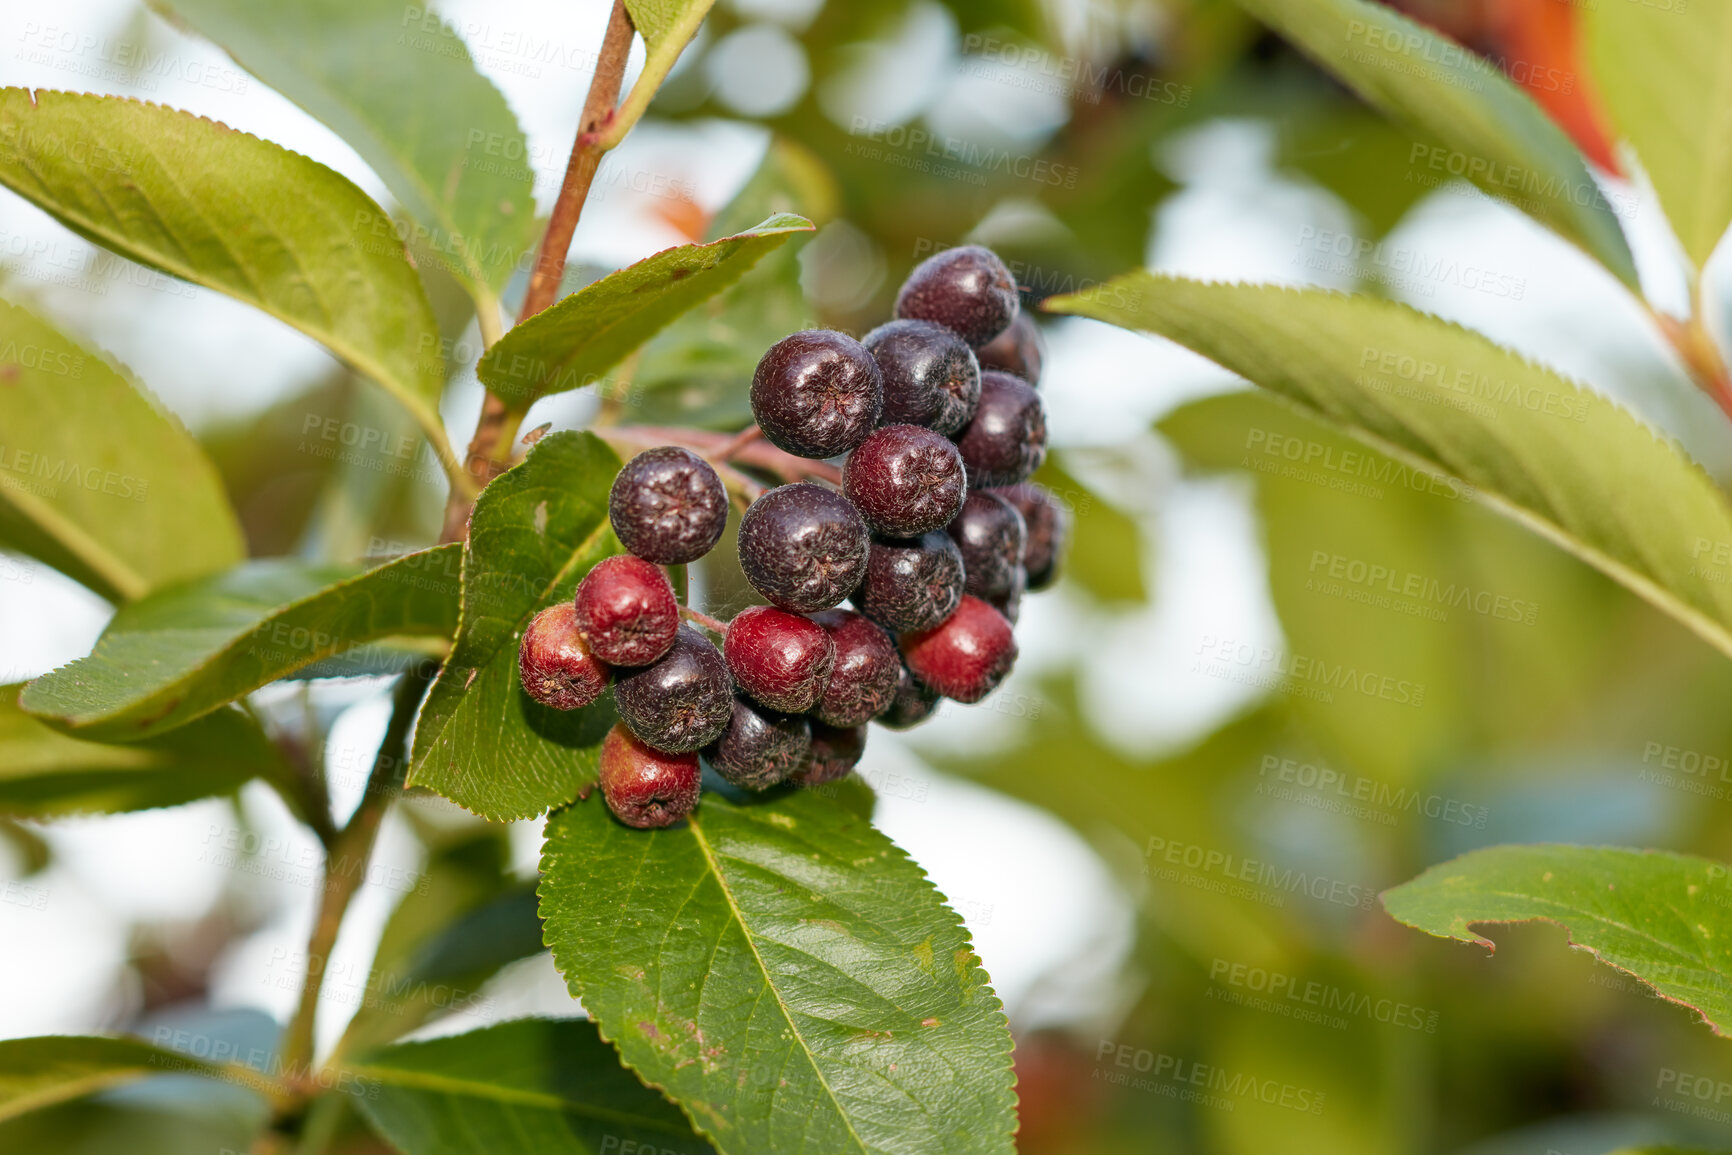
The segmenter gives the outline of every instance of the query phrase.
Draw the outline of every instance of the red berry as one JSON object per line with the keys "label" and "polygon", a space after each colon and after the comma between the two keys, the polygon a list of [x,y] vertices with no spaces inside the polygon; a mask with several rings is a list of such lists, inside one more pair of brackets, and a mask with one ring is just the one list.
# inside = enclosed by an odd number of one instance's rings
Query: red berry
{"label": "red berry", "polygon": [[919,681],[942,696],[967,703],[979,701],[1001,682],[1013,665],[1018,652],[1011,625],[997,610],[974,596],[965,596],[956,612],[935,628],[902,635],[900,645],[909,669]]}
{"label": "red berry", "polygon": [[781,608],[796,612],[810,612],[836,605],[858,587],[866,571],[869,533],[858,511],[844,496],[815,484],[804,482],[776,487],[758,498],[744,513],[739,527],[738,554],[742,570],[751,585],[767,600]]}
{"label": "red berry", "polygon": [[594,702],[605,690],[610,674],[609,668],[593,656],[576,626],[573,603],[563,601],[539,611],[522,636],[519,658],[520,681],[526,693],[540,704],[562,711],[580,708]]}
{"label": "red berry", "polygon": [[1046,450],[1045,417],[1039,394],[1022,379],[995,370],[982,373],[982,395],[974,417],[956,440],[966,467],[969,488],[1007,486],[1023,481],[1042,465]]}
{"label": "red berry", "polygon": [[981,370],[996,369],[1014,374],[1035,387],[1039,386],[1045,351],[1045,342],[1038,325],[1028,313],[1022,311],[1003,332],[986,344],[975,350]]}
{"label": "red berry", "polygon": [[891,729],[905,730],[924,722],[934,713],[941,700],[939,695],[922,684],[908,669],[905,664],[900,669],[895,695],[890,706],[873,720]]}
{"label": "red berry", "polygon": [[843,491],[874,532],[894,537],[912,537],[944,527],[961,509],[967,487],[961,454],[949,439],[920,425],[887,425],[873,432],[846,460],[842,481]]}
{"label": "red berry", "polygon": [[1022,516],[1015,506],[991,491],[977,490],[969,494],[960,512],[946,528],[947,534],[957,543],[965,568],[965,591],[988,600],[1007,595],[1015,583],[1025,549],[1026,531]]}
{"label": "red berry", "polygon": [[862,343],[873,356],[883,376],[884,404],[881,420],[885,424],[905,423],[924,426],[947,436],[958,432],[972,416],[978,401],[980,388],[979,367],[973,351],[956,333],[936,323],[919,320],[893,320],[867,333]]}
{"label": "red berry", "polygon": [[603,739],[599,759],[599,783],[607,806],[623,824],[642,829],[665,827],[687,816],[697,805],[700,793],[701,772],[697,753],[668,754],[652,748],[637,738],[623,723],[616,723]]}
{"label": "red berry", "polygon": [[1017,508],[1023,516],[1027,530],[1027,540],[1022,562],[1027,570],[1027,587],[1031,592],[1045,588],[1055,580],[1069,534],[1069,516],[1066,510],[1046,487],[1033,483],[1025,483],[993,491]]}
{"label": "red berry", "polygon": [[704,756],[720,776],[732,784],[753,791],[765,790],[789,778],[804,762],[811,740],[811,726],[805,717],[768,710],[740,696],[735,696],[730,724],[715,742],[705,748]]}
{"label": "red berry", "polygon": [[941,324],[959,334],[971,347],[986,344],[1003,331],[1018,314],[1019,301],[1015,282],[1002,260],[991,250],[971,244],[949,249],[930,257],[914,269],[899,291],[894,311],[898,318],[922,319]]}
{"label": "red berry", "polygon": [[623,467],[612,484],[609,503],[610,521],[617,537],[630,553],[658,565],[686,564],[704,556],[724,534],[728,511],[728,495],[716,471],[704,460],[683,447],[664,446],[640,453]]}
{"label": "red berry", "polygon": [[740,612],[729,626],[722,646],[727,665],[740,689],[770,709],[793,713],[806,712],[819,700],[829,682],[836,659],[836,647],[824,628],[809,618],[773,607],[755,606]]}
{"label": "red berry", "polygon": [[664,572],[649,562],[628,554],[610,556],[599,563],[579,582],[574,599],[575,619],[593,654],[611,665],[644,666],[659,660],[673,645],[680,623],[678,603]]}
{"label": "red berry", "polygon": [[817,723],[812,725],[810,742],[803,762],[792,779],[800,786],[815,786],[835,781],[844,777],[853,770],[863,755],[866,739],[866,728],[864,724],[839,728]]}
{"label": "red berry", "polygon": [[776,446],[797,456],[819,459],[840,455],[855,447],[878,424],[883,402],[882,374],[869,352],[857,341],[842,332],[818,329],[796,332],[773,345],[755,369],[749,400],[756,420],[765,437]]}
{"label": "red berry", "polygon": [[865,579],[853,595],[853,602],[863,613],[894,633],[933,627],[948,617],[955,609],[962,596],[965,578],[962,557],[954,542],[944,533],[933,531],[913,540],[893,539],[874,540],[870,547]]}
{"label": "red berry", "polygon": [[697,750],[718,738],[729,722],[734,689],[726,663],[715,646],[689,626],[680,627],[674,646],[663,657],[651,665],[618,674],[615,689],[615,703],[621,718],[640,739],[659,750],[681,752]]}
{"label": "red berry", "polygon": [[901,668],[901,659],[889,634],[869,619],[853,611],[834,609],[818,613],[812,617],[830,636],[836,648],[836,659],[828,685],[812,714],[829,727],[850,727],[862,724],[886,710],[894,699]]}

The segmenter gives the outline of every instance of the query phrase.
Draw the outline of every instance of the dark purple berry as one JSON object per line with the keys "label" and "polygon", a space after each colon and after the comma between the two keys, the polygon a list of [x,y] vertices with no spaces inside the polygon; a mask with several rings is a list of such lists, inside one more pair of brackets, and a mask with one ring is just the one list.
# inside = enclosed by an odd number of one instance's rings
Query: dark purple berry
{"label": "dark purple berry", "polygon": [[936,323],[920,320],[893,320],[869,332],[862,341],[877,362],[883,378],[884,402],[881,420],[884,424],[906,423],[924,426],[947,436],[961,430],[972,416],[978,402],[980,387],[980,367],[971,348],[956,333]]}
{"label": "dark purple berry", "polygon": [[853,505],[840,494],[807,481],[773,488],[750,506],[740,521],[738,547],[740,565],[749,582],[764,598],[782,609],[804,613],[834,606],[850,594],[865,575],[870,537],[865,523]]}
{"label": "dark purple berry", "polygon": [[866,728],[864,724],[838,728],[815,722],[811,727],[810,743],[803,762],[792,779],[801,786],[815,786],[839,780],[851,772],[862,757],[866,740]]}
{"label": "dark purple berry", "polygon": [[961,510],[945,529],[947,533],[957,544],[965,566],[965,592],[988,600],[1008,594],[1014,584],[1016,571],[1021,568],[1026,542],[1026,529],[1020,512],[1005,499],[989,491],[977,490],[968,494]]}
{"label": "dark purple berry", "polygon": [[721,736],[703,750],[704,756],[717,773],[731,784],[754,791],[761,791],[788,779],[805,761],[813,732],[807,719],[796,714],[785,714],[769,710],[740,696],[735,696],[731,720]]}
{"label": "dark purple berry", "polygon": [[869,617],[894,633],[936,626],[955,610],[963,595],[965,577],[962,557],[954,542],[942,532],[934,531],[915,539],[885,539],[872,541],[865,579],[853,596],[853,603]]}
{"label": "dark purple berry", "polygon": [[533,618],[522,638],[519,657],[520,681],[526,693],[540,704],[562,711],[580,708],[594,702],[605,690],[610,674],[608,667],[593,656],[576,626],[573,603],[562,601],[544,609]]}
{"label": "dark purple berry", "polygon": [[680,626],[675,643],[663,658],[651,665],[617,675],[615,697],[619,716],[642,741],[659,750],[680,753],[697,750],[718,738],[728,724],[732,713],[733,685],[725,660],[715,646],[690,626]]}
{"label": "dark purple berry", "polygon": [[968,703],[979,701],[1002,681],[1013,666],[1018,651],[1010,623],[995,609],[977,597],[965,596],[956,612],[936,628],[904,634],[899,642],[910,672],[925,686],[945,697]]}
{"label": "dark purple berry", "polygon": [[831,637],[837,654],[828,685],[812,713],[824,724],[834,727],[851,727],[865,722],[886,710],[894,698],[902,661],[889,634],[865,616],[848,610],[834,609],[815,614],[813,618]]}
{"label": "dark purple berry", "polygon": [[1045,459],[1046,433],[1044,412],[1038,392],[1021,379],[994,369],[982,374],[982,396],[974,417],[957,439],[971,488],[1006,486],[1022,482],[1038,468]]}
{"label": "dark purple berry", "polygon": [[985,598],[987,602],[1000,612],[1013,626],[1018,622],[1023,597],[1028,588],[1027,579],[1027,572],[1023,566],[1017,565],[1014,570],[1011,588],[1001,594]]}
{"label": "dark purple berry", "polygon": [[897,318],[926,320],[941,324],[960,335],[971,346],[980,347],[999,335],[1018,314],[1019,302],[1015,282],[1002,260],[988,248],[971,245],[948,249],[925,260],[913,270],[898,293],[895,309]]}
{"label": "dark purple berry", "polygon": [[836,659],[836,647],[827,631],[812,619],[773,607],[755,606],[740,612],[729,626],[723,642],[723,655],[738,686],[760,704],[783,712],[802,713],[818,702],[829,682]]}
{"label": "dark purple berry", "polygon": [[687,816],[696,806],[700,796],[701,771],[696,753],[667,754],[643,743],[622,724],[615,724],[602,741],[599,759],[599,782],[606,805],[621,822],[640,829],[666,827]]}
{"label": "dark purple berry", "polygon": [[1055,579],[1069,537],[1069,516],[1067,511],[1045,487],[1035,483],[1025,483],[994,491],[1017,508],[1023,516],[1027,530],[1027,542],[1023,558],[1024,565],[1027,570],[1027,589],[1036,591],[1050,586]]}
{"label": "dark purple berry", "polygon": [[656,565],[682,565],[703,557],[723,535],[728,513],[728,495],[714,468],[688,449],[665,445],[637,455],[623,467],[613,482],[609,503],[610,520],[617,537],[629,552]]}
{"label": "dark purple berry", "polygon": [[1045,342],[1038,325],[1028,313],[1020,313],[1003,332],[986,344],[975,350],[981,370],[996,369],[1011,373],[1033,386],[1039,386],[1045,351]]}
{"label": "dark purple berry", "polygon": [[843,494],[855,505],[871,530],[892,537],[912,537],[945,526],[960,510],[968,487],[961,456],[950,439],[918,425],[887,425],[873,432],[848,458],[842,475]]}
{"label": "dark purple berry", "polygon": [[874,720],[890,729],[905,730],[924,722],[934,713],[941,700],[940,695],[926,687],[903,665],[900,670],[896,691],[891,705]]}
{"label": "dark purple berry", "polygon": [[680,624],[678,604],[665,574],[653,564],[626,553],[609,557],[594,566],[578,585],[574,598],[575,620],[594,656],[611,665],[645,666],[669,652]]}
{"label": "dark purple berry", "polygon": [[881,374],[870,353],[857,341],[843,333],[816,328],[792,334],[772,346],[756,367],[750,393],[751,407],[763,435],[777,447],[801,457],[821,459],[843,454],[859,444],[878,422],[884,400]]}

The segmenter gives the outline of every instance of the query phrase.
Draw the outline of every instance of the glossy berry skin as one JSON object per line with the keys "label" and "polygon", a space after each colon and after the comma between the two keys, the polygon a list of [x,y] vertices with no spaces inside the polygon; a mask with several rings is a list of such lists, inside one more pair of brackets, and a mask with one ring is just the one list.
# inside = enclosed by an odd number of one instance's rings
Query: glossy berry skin
{"label": "glossy berry skin", "polygon": [[973,596],[965,596],[956,612],[936,628],[904,634],[899,642],[909,669],[917,680],[942,696],[966,703],[978,702],[1009,674],[1018,652],[1010,623],[993,607]]}
{"label": "glossy berry skin", "polygon": [[1067,511],[1045,487],[1035,483],[1025,483],[993,491],[1015,506],[1023,516],[1027,531],[1023,563],[1027,571],[1027,589],[1035,591],[1049,587],[1055,579],[1069,536],[1069,516]]}
{"label": "glossy berry skin", "polygon": [[610,556],[599,563],[579,582],[574,599],[574,618],[593,655],[612,666],[645,666],[661,658],[672,646],[680,624],[678,604],[668,580],[659,567],[629,554]]}
{"label": "glossy berry skin", "polygon": [[917,539],[883,539],[872,542],[865,580],[853,596],[854,605],[875,621],[894,633],[932,627],[951,615],[963,595],[965,577],[962,558],[954,542],[942,532],[933,531]]}
{"label": "glossy berry skin", "polygon": [[898,318],[927,320],[949,327],[971,346],[980,347],[999,335],[1019,313],[1019,302],[1015,282],[1002,260],[987,248],[971,245],[948,249],[925,260],[913,270],[898,293],[894,312]]}
{"label": "glossy berry skin", "polygon": [[1009,594],[1015,583],[1017,571],[1021,568],[1026,544],[1026,531],[1021,512],[1000,496],[988,490],[977,490],[968,494],[961,510],[946,528],[947,533],[957,544],[965,566],[965,592],[987,600]]}
{"label": "glossy berry skin", "polygon": [[982,374],[982,396],[974,417],[957,439],[971,488],[1009,486],[1025,480],[1044,462],[1046,448],[1046,431],[1044,411],[1038,392],[1021,379],[995,369]]}
{"label": "glossy berry skin", "polygon": [[599,757],[599,782],[607,807],[623,824],[642,829],[666,827],[687,816],[696,806],[700,796],[701,771],[696,753],[667,754],[642,743],[623,723],[618,723],[604,736]]}
{"label": "glossy berry skin", "polygon": [[609,515],[615,534],[631,554],[658,565],[684,565],[705,556],[723,535],[728,513],[728,494],[714,468],[685,447],[665,446],[643,452],[627,462],[615,479],[610,492]]}
{"label": "glossy berry skin", "polygon": [[874,720],[882,725],[895,730],[906,730],[926,721],[936,710],[941,700],[940,695],[926,687],[903,665],[899,672],[897,687],[892,704]]}
{"label": "glossy berry skin", "polygon": [[1019,620],[1020,610],[1024,595],[1027,591],[1027,571],[1019,564],[1014,570],[1011,588],[1001,594],[983,598],[996,609],[1014,626]]}
{"label": "glossy berry skin", "polygon": [[681,626],[673,647],[655,664],[618,674],[614,698],[621,718],[639,739],[658,750],[681,753],[698,750],[718,738],[728,724],[732,714],[733,686],[725,660],[715,646],[689,626]]}
{"label": "glossy berry skin", "polygon": [[587,706],[601,696],[609,680],[610,670],[591,653],[576,625],[574,604],[563,600],[539,612],[525,631],[520,645],[519,662],[520,681],[526,693],[542,705],[564,711]]}
{"label": "glossy berry skin", "polygon": [[981,370],[994,369],[1012,373],[1038,389],[1045,355],[1045,342],[1038,325],[1027,312],[1019,312],[1018,316],[1002,333],[975,351]]}
{"label": "glossy berry skin", "polygon": [[866,722],[888,708],[894,699],[902,661],[889,634],[862,614],[836,608],[813,615],[813,619],[831,637],[836,653],[834,668],[822,697],[810,712],[827,727],[852,727]]}
{"label": "glossy berry skin", "polygon": [[852,504],[840,494],[811,483],[803,482],[772,488],[749,507],[739,523],[738,553],[741,567],[749,582],[766,600],[783,609],[802,614],[834,606],[850,594],[865,576],[870,539],[866,524]]}
{"label": "glossy berry skin", "polygon": [[815,722],[811,727],[811,735],[808,750],[802,763],[792,778],[800,786],[815,786],[839,780],[849,774],[861,759],[866,744],[866,728],[864,724],[838,728]]}
{"label": "glossy berry skin", "polygon": [[931,321],[895,319],[869,332],[862,341],[881,369],[884,393],[882,423],[921,425],[948,436],[964,427],[973,414],[979,398],[980,368],[973,350],[956,333]]}
{"label": "glossy berry skin", "polygon": [[843,494],[852,502],[873,531],[891,537],[913,537],[946,526],[961,508],[968,488],[961,454],[948,438],[916,424],[887,425],[873,432],[848,458],[842,475]]}
{"label": "glossy berry skin", "polygon": [[801,767],[809,750],[812,734],[810,723],[802,716],[771,711],[740,696],[736,696],[730,722],[719,739],[704,748],[704,757],[721,777],[732,784],[752,791],[761,791],[788,779]]}
{"label": "glossy berry skin", "polygon": [[724,657],[738,687],[761,705],[783,712],[803,713],[817,703],[828,685],[836,659],[836,646],[824,628],[812,619],[773,607],[755,606],[740,612],[729,626],[723,644]]}
{"label": "glossy berry skin", "polygon": [[820,459],[836,456],[854,448],[878,424],[883,402],[882,374],[870,353],[857,341],[843,333],[820,329],[797,332],[773,345],[756,366],[749,400],[756,420],[765,437],[777,447],[801,457]]}

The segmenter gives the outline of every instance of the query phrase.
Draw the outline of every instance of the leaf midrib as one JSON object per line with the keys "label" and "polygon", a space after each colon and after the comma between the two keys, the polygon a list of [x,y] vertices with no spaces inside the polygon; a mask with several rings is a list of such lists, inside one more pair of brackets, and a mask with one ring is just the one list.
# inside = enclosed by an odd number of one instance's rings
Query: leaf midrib
{"label": "leaf midrib", "polygon": [[471,1079],[392,1067],[379,1067],[368,1064],[351,1064],[346,1069],[350,1073],[389,1085],[462,1096],[507,1104],[555,1110],[599,1121],[622,1124],[674,1134],[686,1134],[685,1130],[665,1119],[628,1114],[570,1099],[554,1093],[515,1089]]}
{"label": "leaf midrib", "polygon": [[118,555],[103,546],[72,519],[39,497],[21,488],[0,487],[0,500],[12,506],[22,516],[40,528],[103,580],[125,601],[135,600],[149,591],[149,583]]}

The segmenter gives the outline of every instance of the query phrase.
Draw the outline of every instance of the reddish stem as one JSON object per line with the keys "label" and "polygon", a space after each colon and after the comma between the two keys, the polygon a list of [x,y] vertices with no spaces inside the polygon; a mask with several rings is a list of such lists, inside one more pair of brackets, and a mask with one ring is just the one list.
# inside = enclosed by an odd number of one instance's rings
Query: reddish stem
{"label": "reddish stem", "polygon": [[728,629],[728,623],[686,606],[680,606],[680,612],[682,616],[716,633],[725,635]]}

